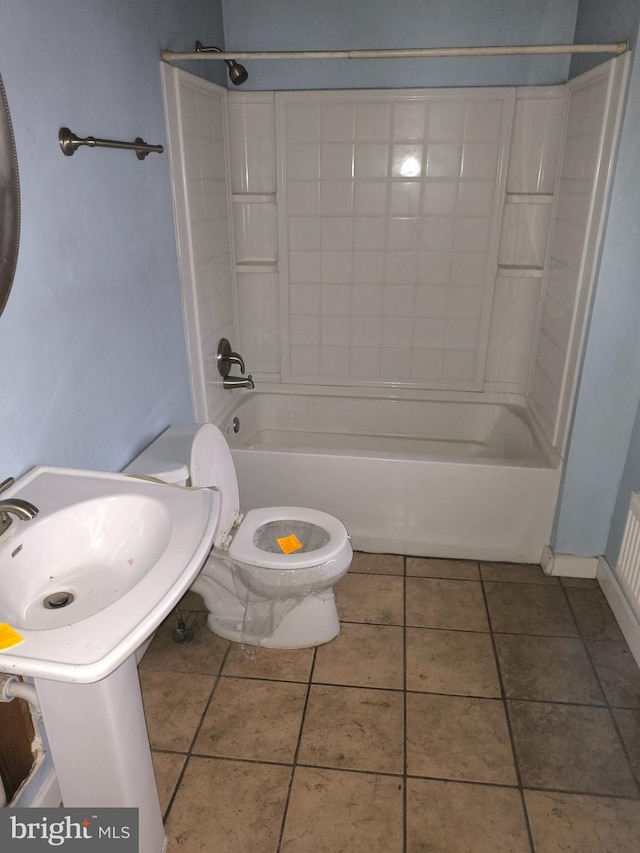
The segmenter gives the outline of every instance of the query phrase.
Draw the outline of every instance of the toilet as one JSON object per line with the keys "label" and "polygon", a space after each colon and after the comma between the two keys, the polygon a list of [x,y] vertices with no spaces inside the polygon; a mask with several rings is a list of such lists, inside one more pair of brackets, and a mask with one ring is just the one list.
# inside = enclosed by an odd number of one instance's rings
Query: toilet
{"label": "toilet", "polygon": [[346,528],[338,519],[321,511],[296,507],[271,507],[251,510],[244,516],[240,515],[238,482],[231,452],[221,431],[212,423],[201,425],[171,426],[152,443],[122,471],[128,475],[153,477],[172,484],[216,488],[220,493],[220,513],[212,549],[206,563],[191,589],[202,596],[208,612],[207,622],[211,631],[224,638],[245,644],[279,648],[302,648],[327,643],[339,634],[340,627],[332,586],[346,574],[352,559],[352,549]]}

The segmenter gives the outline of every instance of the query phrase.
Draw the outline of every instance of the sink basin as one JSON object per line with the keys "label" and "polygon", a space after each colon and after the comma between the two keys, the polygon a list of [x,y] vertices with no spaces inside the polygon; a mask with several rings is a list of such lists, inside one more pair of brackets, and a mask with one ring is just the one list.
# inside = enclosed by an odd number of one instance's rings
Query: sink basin
{"label": "sink basin", "polygon": [[17,497],[31,502],[40,510],[35,520],[16,520],[0,538],[0,620],[18,631],[24,642],[0,652],[0,671],[70,682],[87,683],[100,680],[111,673],[145,641],[181,598],[203,565],[212,544],[219,512],[219,494],[211,490],[189,490],[115,474],[38,466],[2,493],[2,499]]}

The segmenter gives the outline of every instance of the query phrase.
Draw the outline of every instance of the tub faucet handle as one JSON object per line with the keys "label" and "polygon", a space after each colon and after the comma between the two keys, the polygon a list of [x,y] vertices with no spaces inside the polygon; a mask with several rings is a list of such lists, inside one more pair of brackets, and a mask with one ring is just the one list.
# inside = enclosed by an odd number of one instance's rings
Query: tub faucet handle
{"label": "tub faucet handle", "polygon": [[245,366],[243,358],[238,354],[234,352],[231,352],[226,359],[228,363],[232,364],[236,364],[240,366],[240,370],[243,375],[245,372]]}
{"label": "tub faucet handle", "polygon": [[235,364],[239,365],[241,373],[245,374],[245,364],[243,358],[237,353],[232,351],[230,343],[227,338],[222,338],[219,343],[217,351],[217,359],[218,371],[223,378],[227,377],[230,371],[231,366]]}

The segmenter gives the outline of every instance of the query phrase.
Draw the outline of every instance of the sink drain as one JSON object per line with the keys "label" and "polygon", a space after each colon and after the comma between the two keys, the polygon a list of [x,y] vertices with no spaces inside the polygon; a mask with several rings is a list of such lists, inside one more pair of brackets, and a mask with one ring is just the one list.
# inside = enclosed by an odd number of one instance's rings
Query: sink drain
{"label": "sink drain", "polygon": [[48,609],[59,609],[67,606],[74,601],[74,595],[70,592],[66,591],[62,591],[51,594],[44,599],[44,607]]}

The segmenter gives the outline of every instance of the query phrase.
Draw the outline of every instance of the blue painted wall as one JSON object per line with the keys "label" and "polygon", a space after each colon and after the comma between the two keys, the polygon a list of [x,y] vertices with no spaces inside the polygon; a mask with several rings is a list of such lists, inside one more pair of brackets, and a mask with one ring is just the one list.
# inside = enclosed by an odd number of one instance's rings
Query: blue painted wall
{"label": "blue painted wall", "polygon": [[[70,159],[61,154],[57,141],[58,129],[65,124],[78,134],[131,140],[139,135],[149,142],[166,144],[159,60],[161,47],[190,45],[198,38],[223,40],[221,10],[218,0],[146,0],[140,3],[129,0],[0,0],[0,68],[10,105],[18,151],[23,207],[21,245],[15,286],[0,321],[0,477],[18,475],[37,463],[117,469],[172,420],[189,419],[192,414],[183,328],[167,154],[153,154],[141,163],[131,152],[81,149]],[[198,65],[198,70],[224,80],[224,68]]]}
{"label": "blue painted wall", "polygon": [[[456,46],[573,42],[578,0],[457,0],[323,0],[222,0],[227,49],[296,50]],[[244,89],[297,89],[549,84],[565,82],[568,76],[570,59],[566,57],[501,57],[495,58],[408,60],[271,60],[246,62],[250,77]]]}
{"label": "blue painted wall", "polygon": [[[638,0],[580,0],[574,40],[576,44],[602,43],[628,41],[630,49],[634,49],[637,41],[640,4]],[[571,59],[570,78],[585,72],[609,57],[601,55],[582,55],[576,54]]]}
{"label": "blue painted wall", "polygon": [[[640,460],[637,411],[640,398],[640,296],[638,264],[638,235],[640,227],[640,65],[636,58],[632,71],[607,223],[566,462],[564,479],[557,511],[555,536],[552,544],[557,552],[591,556],[605,554],[611,566],[615,565],[631,489],[640,489]],[[580,2],[577,29],[584,41],[605,41],[620,34],[637,37],[640,14],[640,2],[612,3],[608,0]],[[624,18],[616,29],[611,14],[613,6]]]}
{"label": "blue painted wall", "polygon": [[622,477],[616,500],[610,532],[605,551],[605,555],[610,566],[615,567],[619,553],[628,511],[630,496],[632,492],[640,492],[640,405],[636,416],[628,452]]}

